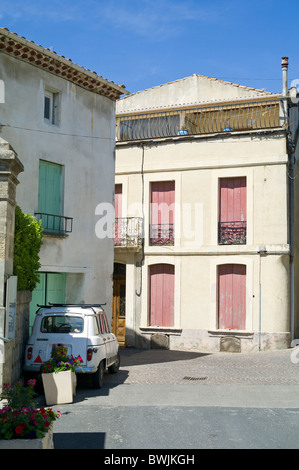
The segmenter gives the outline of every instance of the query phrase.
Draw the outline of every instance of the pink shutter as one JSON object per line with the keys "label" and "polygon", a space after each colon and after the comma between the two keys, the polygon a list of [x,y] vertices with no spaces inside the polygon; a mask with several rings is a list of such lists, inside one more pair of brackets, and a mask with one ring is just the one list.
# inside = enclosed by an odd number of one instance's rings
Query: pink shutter
{"label": "pink shutter", "polygon": [[150,326],[166,326],[171,327],[174,323],[174,266],[166,264],[160,264],[158,265],[154,265],[150,267]]}
{"label": "pink shutter", "polygon": [[151,238],[154,243],[159,243],[160,240],[163,243],[173,243],[174,223],[174,213],[175,191],[175,181],[163,181],[161,182],[155,182],[151,183]]}
{"label": "pink shutter", "polygon": [[228,264],[218,266],[218,329],[235,329],[244,330],[246,325],[246,266],[234,264]]}
{"label": "pink shutter", "polygon": [[221,178],[220,183],[220,207],[219,222],[225,222],[246,221],[246,177],[238,177],[236,178]]}

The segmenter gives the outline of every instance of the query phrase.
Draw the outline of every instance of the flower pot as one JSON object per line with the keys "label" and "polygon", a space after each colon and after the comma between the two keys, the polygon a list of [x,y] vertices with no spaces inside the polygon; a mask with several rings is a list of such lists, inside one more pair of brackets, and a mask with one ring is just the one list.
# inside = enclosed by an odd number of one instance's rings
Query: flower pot
{"label": "flower pot", "polygon": [[61,371],[63,372],[51,373],[43,373],[42,378],[45,396],[46,401],[47,405],[51,405],[69,403],[73,403],[73,396],[75,395],[76,387],[76,376],[75,372],[67,371]]}
{"label": "flower pot", "polygon": [[48,430],[47,434],[43,438],[29,439],[22,439],[0,440],[0,450],[9,449],[11,450],[16,449],[54,449],[53,436],[53,426],[51,425]]}

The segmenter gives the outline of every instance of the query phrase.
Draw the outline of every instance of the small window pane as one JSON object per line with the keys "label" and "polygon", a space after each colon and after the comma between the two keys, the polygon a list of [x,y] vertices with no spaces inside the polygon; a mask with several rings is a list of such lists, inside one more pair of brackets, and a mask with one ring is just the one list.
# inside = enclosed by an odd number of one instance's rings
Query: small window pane
{"label": "small window pane", "polygon": [[49,97],[47,96],[45,96],[44,109],[44,118],[46,119],[50,119],[50,109],[51,101]]}

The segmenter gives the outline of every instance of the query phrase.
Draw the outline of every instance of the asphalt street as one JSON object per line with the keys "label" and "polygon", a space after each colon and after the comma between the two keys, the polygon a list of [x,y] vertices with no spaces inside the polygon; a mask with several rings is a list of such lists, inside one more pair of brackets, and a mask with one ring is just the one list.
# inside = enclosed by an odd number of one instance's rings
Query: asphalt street
{"label": "asphalt street", "polygon": [[[57,405],[52,408],[61,411],[62,417],[54,423],[54,449],[99,449],[113,452],[132,449],[164,450],[186,452],[202,449],[299,449],[299,364],[291,360],[291,350],[250,353],[205,353],[181,351],[121,349],[121,368],[115,376],[106,372],[104,387],[99,390],[92,389],[90,379],[87,375],[78,377],[77,394],[72,404]],[[149,464],[148,457],[143,459],[142,464]],[[44,399],[40,396],[41,405]]]}

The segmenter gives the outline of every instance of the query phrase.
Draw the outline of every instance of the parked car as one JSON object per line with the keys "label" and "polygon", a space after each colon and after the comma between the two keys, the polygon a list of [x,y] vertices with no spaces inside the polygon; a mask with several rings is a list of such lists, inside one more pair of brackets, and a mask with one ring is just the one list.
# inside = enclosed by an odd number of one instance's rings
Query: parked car
{"label": "parked car", "polygon": [[92,374],[93,387],[101,388],[103,384],[104,372],[106,367],[110,373],[117,373],[120,365],[119,346],[115,335],[110,332],[106,316],[101,305],[78,305],[52,304],[46,306],[42,306],[37,310],[34,325],[25,352],[24,375],[39,374],[41,364],[49,359],[53,348],[60,346],[67,348],[67,355],[79,356],[82,360],[81,367],[75,369],[77,374],[83,373]]}

